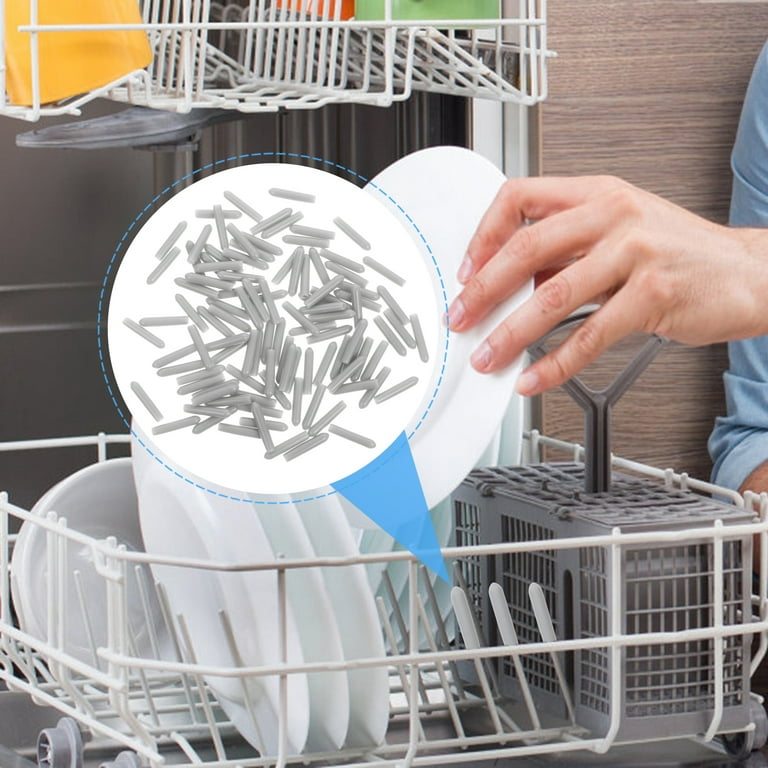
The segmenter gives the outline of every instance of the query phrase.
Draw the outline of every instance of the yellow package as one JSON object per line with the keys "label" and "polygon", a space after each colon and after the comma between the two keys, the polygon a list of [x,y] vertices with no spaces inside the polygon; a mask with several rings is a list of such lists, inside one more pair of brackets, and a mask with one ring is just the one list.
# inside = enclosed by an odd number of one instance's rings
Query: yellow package
{"label": "yellow package", "polygon": [[[54,102],[100,87],[150,63],[152,59],[152,51],[145,32],[139,30],[101,31],[81,30],[38,33],[40,103]],[[18,27],[30,24],[30,0],[6,0],[5,23],[6,58],[6,89],[10,102],[17,105],[32,105],[31,33],[18,32]],[[89,24],[142,23],[137,0],[38,0],[38,24]]]}

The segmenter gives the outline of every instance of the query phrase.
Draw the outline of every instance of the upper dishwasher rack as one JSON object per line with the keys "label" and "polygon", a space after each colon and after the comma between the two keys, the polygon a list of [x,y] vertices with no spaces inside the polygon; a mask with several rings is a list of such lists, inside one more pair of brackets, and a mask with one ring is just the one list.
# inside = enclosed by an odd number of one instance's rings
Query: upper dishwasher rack
{"label": "upper dishwasher rack", "polygon": [[[311,109],[330,103],[357,103],[383,106],[408,98],[413,89],[531,105],[546,98],[547,60],[552,54],[546,45],[546,0],[514,0],[504,3],[506,17],[492,19],[411,21],[392,19],[392,0],[385,0],[384,21],[341,20],[328,14],[342,3],[324,3],[322,13],[301,14],[299,1],[271,3],[259,0],[228,5],[206,0],[142,0],[140,24],[27,24],[18,28],[31,37],[32,104],[23,107],[12,103],[6,88],[5,55],[7,36],[3,27],[7,0],[0,0],[0,115],[29,120],[64,114],[77,115],[84,104],[98,97],[180,113],[203,107],[245,112],[274,111],[280,108]],[[104,86],[56,103],[41,103],[37,39],[40,35],[63,34],[75,31],[145,30],[154,54],[151,64]],[[37,19],[38,0],[30,1],[30,19]]]}

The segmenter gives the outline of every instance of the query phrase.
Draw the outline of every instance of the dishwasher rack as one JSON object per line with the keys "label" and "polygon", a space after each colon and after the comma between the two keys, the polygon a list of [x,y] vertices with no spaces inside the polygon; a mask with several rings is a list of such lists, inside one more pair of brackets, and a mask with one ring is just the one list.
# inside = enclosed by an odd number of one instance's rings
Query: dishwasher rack
{"label": "dishwasher rack", "polygon": [[[573,651],[600,652],[613,661],[609,671],[611,700],[620,700],[625,684],[618,661],[634,650],[661,644],[707,638],[716,643],[735,637],[751,639],[753,650],[741,659],[747,682],[768,650],[768,496],[742,495],[684,475],[613,457],[613,467],[683,492],[727,499],[746,513],[749,522],[733,525],[713,524],[674,531],[623,532],[618,526],[605,535],[445,547],[443,553],[453,567],[452,612],[446,617],[439,607],[428,573],[410,553],[392,551],[349,557],[232,564],[159,557],[118,547],[113,539],[96,540],[68,528],[53,512],[42,519],[0,497],[0,678],[11,691],[25,691],[35,702],[55,707],[65,717],[58,728],[43,733],[42,766],[80,765],[55,754],[61,738],[80,749],[82,736],[114,746],[116,766],[163,765],[173,752],[173,765],[225,768],[317,763],[360,767],[373,764],[403,768],[571,753],[596,756],[622,747],[620,707],[610,708],[608,728],[599,733],[574,717],[568,683],[560,665]],[[376,600],[389,655],[346,662],[279,664],[269,667],[213,667],[195,662],[181,624],[173,620],[161,586],[148,580],[148,563],[210,571],[267,570],[276,571],[282,633],[286,628],[286,575],[296,568],[329,569],[406,562],[408,579],[400,599],[386,577]],[[565,639],[556,635],[551,618],[538,602],[540,637],[515,638],[513,620],[502,613],[498,626],[504,640],[488,642],[489,618],[480,616],[475,586],[466,584],[466,562],[481,564],[498,555],[549,550],[567,553],[603,546],[615,573],[629,550],[641,546],[676,545],[690,541],[705,542],[713,547],[711,624],[694,629],[629,631],[617,618],[601,633]],[[381,746],[319,754],[289,755],[285,748],[287,679],[291,674],[386,667],[390,682],[390,715],[387,740]],[[253,676],[276,676],[283,682],[279,710],[282,741],[277,757],[263,758],[240,739],[203,679],[208,675],[242,681]],[[34,637],[20,630],[11,601],[10,558],[19,522],[40,526],[47,538],[47,587],[48,626],[45,638]],[[728,694],[721,657],[716,657],[706,681],[714,706],[705,728],[690,728],[685,720],[674,738],[727,754],[745,754],[765,743],[768,725],[760,696],[743,691],[751,703],[741,721],[725,723],[722,716]],[[174,659],[136,652],[135,631],[126,617],[127,574],[133,570],[157,598],[173,641]],[[68,547],[84,547],[91,552],[107,592],[104,605],[66,606],[58,590]],[[749,561],[741,571],[751,576],[738,586],[748,610],[723,612],[723,549],[732,541],[751,541],[756,534],[763,545],[753,581]],[[79,610],[104,612],[109,635],[90,662],[70,656],[61,644],[65,628]],[[558,671],[555,694],[563,699],[566,714],[559,718],[537,707],[524,661],[547,658]],[[88,445],[97,446],[98,460],[106,460],[110,447],[130,442],[127,435],[100,436],[0,443],[0,452]],[[583,460],[582,447],[532,433],[526,436],[532,463],[540,460],[540,450],[563,451],[575,462]],[[496,662],[516,667],[519,686],[514,697],[500,688]],[[622,614],[621,597],[616,592],[610,597],[614,618]],[[536,574],[532,573],[530,592],[535,603]]]}
{"label": "dishwasher rack", "polygon": [[[485,19],[412,21],[392,19],[392,0],[385,0],[383,19],[374,21],[340,20],[341,2],[321,4],[321,12],[303,13],[301,0],[257,0],[225,4],[201,0],[143,0],[141,24],[89,24],[75,17],[69,25],[32,23],[19,28],[31,36],[32,104],[12,104],[7,93],[4,61],[4,7],[15,0],[0,0],[0,115],[29,120],[64,114],[78,115],[82,106],[98,97],[176,112],[210,108],[250,112],[316,108],[331,103],[356,103],[383,106],[409,98],[413,89],[532,105],[546,98],[548,48],[546,40],[546,0],[510,0],[517,10],[502,18]],[[38,36],[90,30],[145,30],[154,55],[151,65],[84,94],[75,94],[59,103],[40,103]],[[37,19],[38,0],[30,0],[30,19]]]}

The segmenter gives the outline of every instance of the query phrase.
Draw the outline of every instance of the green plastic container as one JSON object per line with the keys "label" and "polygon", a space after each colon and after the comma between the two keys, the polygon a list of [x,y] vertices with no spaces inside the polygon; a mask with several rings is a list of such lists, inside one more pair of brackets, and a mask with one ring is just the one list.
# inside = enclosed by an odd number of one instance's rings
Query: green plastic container
{"label": "green plastic container", "polygon": [[[398,20],[468,19],[493,19],[500,17],[499,0],[392,0],[392,18]],[[374,21],[384,20],[385,15],[385,0],[356,0],[355,9],[355,16],[357,20]]]}

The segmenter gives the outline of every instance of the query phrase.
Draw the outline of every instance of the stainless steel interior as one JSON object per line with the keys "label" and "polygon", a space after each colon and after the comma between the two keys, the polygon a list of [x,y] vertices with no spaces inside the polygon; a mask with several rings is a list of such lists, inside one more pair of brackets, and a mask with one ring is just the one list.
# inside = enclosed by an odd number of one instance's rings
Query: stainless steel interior
{"label": "stainless steel interior", "polygon": [[[352,105],[329,106],[315,111],[254,115],[213,125],[177,144],[142,150],[127,147],[93,150],[17,148],[16,134],[29,128],[18,121],[0,121],[0,147],[5,183],[0,186],[0,230],[3,234],[3,274],[0,283],[0,353],[7,373],[0,378],[0,405],[3,413],[0,441],[126,431],[112,403],[100,368],[96,333],[98,304],[108,264],[126,229],[156,194],[183,177],[196,180],[214,170],[197,170],[223,160],[222,167],[282,158],[291,153],[330,160],[354,171],[362,179],[370,178],[400,156],[424,147],[439,144],[469,145],[469,107],[464,99],[419,93],[410,100],[387,109]],[[46,452],[45,462],[29,455],[5,454],[0,462],[0,487],[8,491],[12,502],[28,507],[48,488],[86,462],[75,449]],[[41,728],[55,724],[59,714],[35,706],[25,695],[0,690],[0,746],[29,753]],[[109,103],[90,104],[82,120],[100,117],[123,109]],[[21,768],[14,755],[0,750],[1,768]]]}
{"label": "stainless steel interior", "polygon": [[[3,413],[0,441],[125,430],[109,397],[99,365],[96,332],[98,301],[108,264],[125,231],[158,191],[187,175],[190,182],[214,170],[195,171],[223,159],[219,167],[284,157],[285,152],[327,159],[351,169],[362,178],[370,178],[395,159],[417,149],[438,144],[468,145],[470,129],[467,103],[462,99],[421,93],[388,109],[351,105],[330,106],[314,111],[255,115],[214,125],[180,144],[139,150],[128,147],[92,150],[52,149],[24,150],[15,146],[15,136],[29,127],[15,120],[0,121],[0,154],[6,182],[0,188],[0,230],[3,234],[3,273],[0,282],[0,352],[8,374],[0,378],[0,403]],[[40,463],[6,455],[0,463],[0,487],[9,491],[12,502],[31,505],[42,492],[79,466],[62,453],[60,459]],[[83,119],[121,110],[108,102],[90,105]]]}

